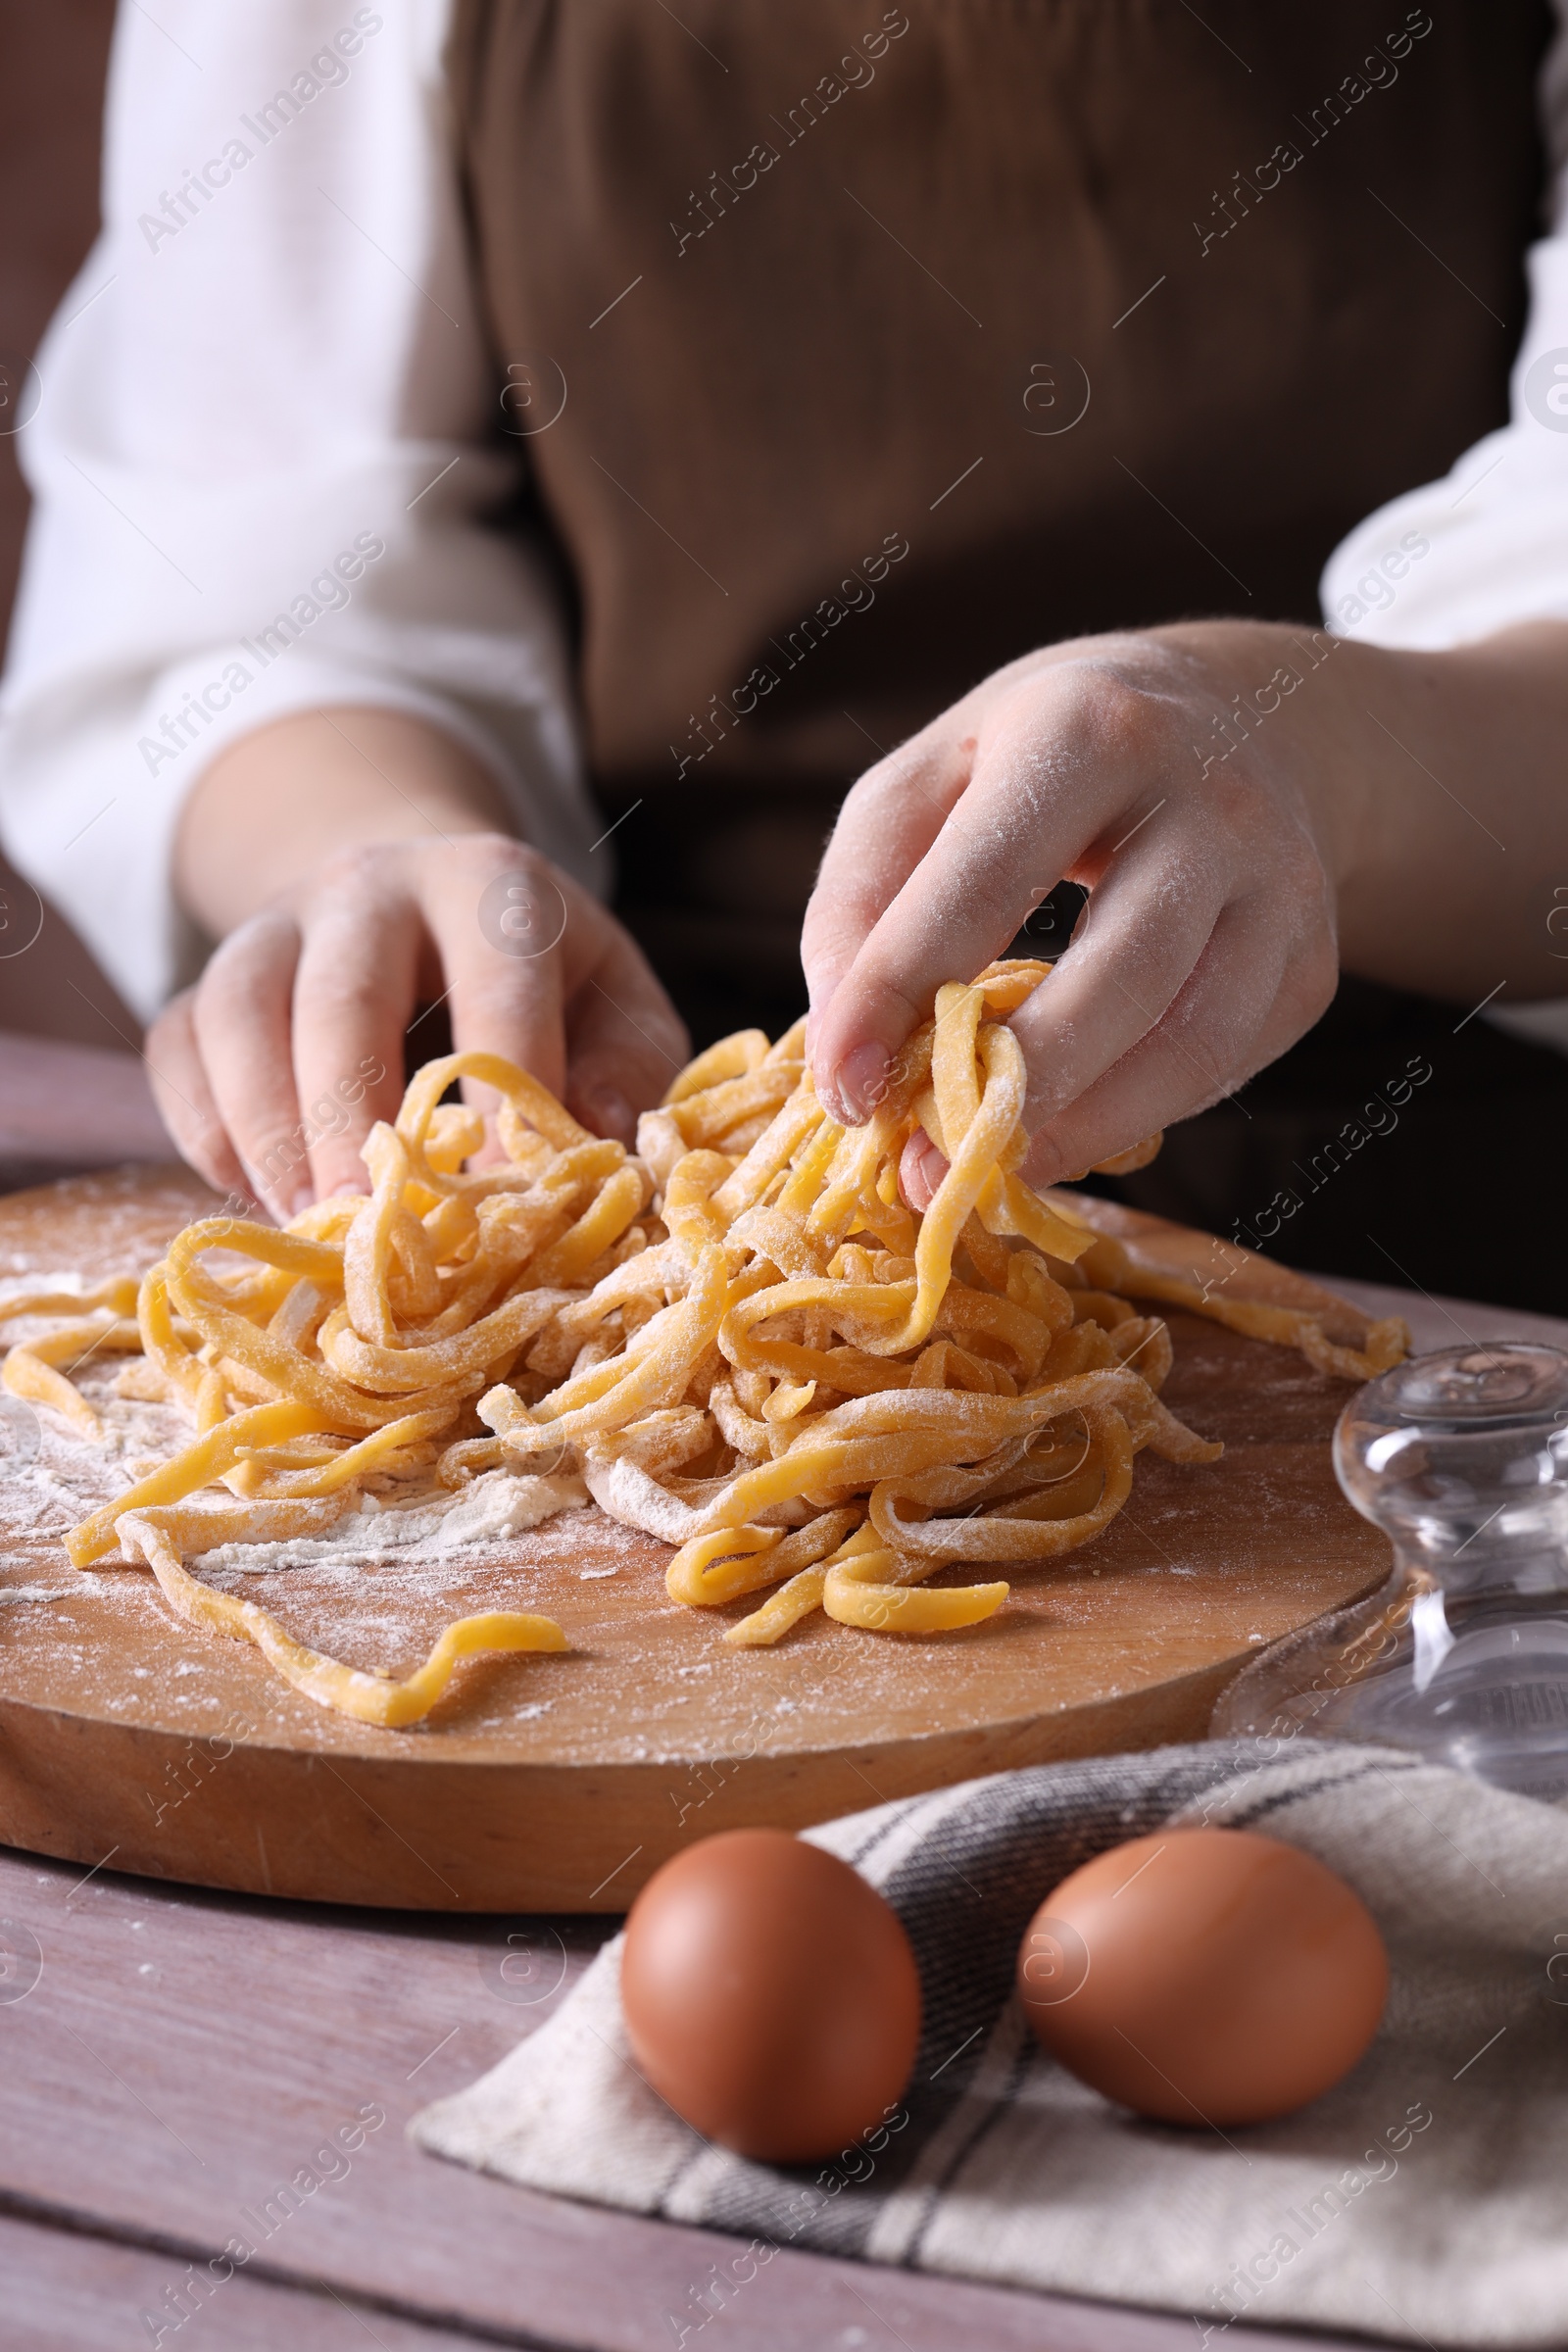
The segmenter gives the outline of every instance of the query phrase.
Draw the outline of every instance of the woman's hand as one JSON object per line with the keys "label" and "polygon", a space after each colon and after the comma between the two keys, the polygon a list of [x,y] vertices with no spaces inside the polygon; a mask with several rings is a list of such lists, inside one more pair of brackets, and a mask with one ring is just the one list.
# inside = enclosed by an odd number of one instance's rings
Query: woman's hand
{"label": "woman's hand", "polygon": [[186,906],[222,939],[196,987],[173,1001],[151,1031],[146,1054],[160,1109],[180,1152],[215,1187],[259,1200],[280,1222],[332,1192],[368,1189],[360,1150],[374,1120],[394,1117],[403,1090],[404,1033],[418,1004],[445,1001],[456,1046],[497,1052],[530,1069],[592,1129],[631,1142],[637,1111],[658,1101],[689,1051],[684,1029],[636,945],[605,909],[538,854],[494,828],[492,788],[464,752],[419,722],[386,712],[329,712],[284,721],[241,741],[206,774],[187,817],[177,864]]}
{"label": "woman's hand", "polygon": [[[806,922],[805,955],[811,1001],[810,1053],[819,1087],[846,1118],[861,1119],[877,1100],[891,1058],[947,979],[975,974],[1006,948],[1041,898],[1064,876],[1092,891],[1080,936],[1013,1018],[1030,1071],[1028,1178],[1043,1185],[1078,1174],[1226,1095],[1299,1037],[1330,1002],[1338,969],[1468,1007],[1523,1004],[1568,993],[1559,896],[1568,896],[1561,746],[1568,737],[1568,623],[1550,619],[1439,652],[1395,651],[1272,624],[1213,621],[1066,643],[1002,669],[859,781],[843,808]],[[911,1202],[923,1207],[946,1164],[926,1139],[915,1139],[903,1172]]]}
{"label": "woman's hand", "polygon": [[[1074,1176],[1230,1092],[1298,1038],[1327,1006],[1336,986],[1336,822],[1310,767],[1312,732],[1295,719],[1328,701],[1319,672],[1347,655],[1329,639],[1253,624],[1211,624],[1067,644],[1000,671],[858,782],[840,817],[807,919],[805,953],[812,1004],[811,1053],[819,1086],[847,1118],[862,1118],[878,1098],[890,1060],[944,980],[977,972],[1007,946],[1044,896],[1065,876],[1093,893],[1070,950],[1014,1017],[1031,1076],[1024,1122],[1035,1139],[1025,1173],[1037,1185]],[[923,1143],[906,1160],[906,1189],[921,1206],[946,1163]]]}

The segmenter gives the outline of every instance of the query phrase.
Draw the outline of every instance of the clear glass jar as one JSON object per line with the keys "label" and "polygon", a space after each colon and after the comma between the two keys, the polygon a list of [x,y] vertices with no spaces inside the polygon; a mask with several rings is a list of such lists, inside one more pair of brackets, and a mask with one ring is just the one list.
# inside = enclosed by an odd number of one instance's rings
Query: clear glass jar
{"label": "clear glass jar", "polygon": [[1353,1507],[1391,1536],[1396,1552],[1392,1574],[1378,1592],[1289,1637],[1246,1668],[1221,1695],[1210,1726],[1214,1736],[1317,1736],[1405,1746],[1501,1787],[1552,1801],[1568,1797],[1568,1354],[1544,1345],[1499,1343],[1452,1348],[1408,1360],[1362,1388],[1343,1411],[1333,1440],[1336,1474]]}

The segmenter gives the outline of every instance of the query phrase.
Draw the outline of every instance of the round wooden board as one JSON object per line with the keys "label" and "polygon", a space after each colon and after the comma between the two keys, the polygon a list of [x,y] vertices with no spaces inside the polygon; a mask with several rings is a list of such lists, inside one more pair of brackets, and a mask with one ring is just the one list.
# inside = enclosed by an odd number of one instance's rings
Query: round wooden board
{"label": "round wooden board", "polygon": [[[1228,1448],[1217,1465],[1183,1468],[1141,1455],[1131,1502],[1105,1535],[1058,1569],[1023,1574],[999,1616],[964,1633],[921,1641],[857,1633],[816,1617],[773,1650],[734,1652],[718,1639],[727,1616],[673,1605],[662,1589],[667,1547],[583,1509],[417,1569],[290,1568],[266,1577],[266,1601],[298,1636],[357,1664],[408,1672],[451,1617],[488,1606],[536,1608],[558,1619],[573,1645],[569,1656],[495,1657],[468,1664],[423,1726],[384,1733],[322,1711],[279,1681],[253,1648],[180,1624],[143,1572],[75,1573],[25,1480],[0,1479],[0,1839],[93,1866],[286,1897],[463,1911],[620,1910],[656,1866],[688,1840],[739,1824],[804,1825],[1007,1766],[1201,1737],[1218,1689],[1260,1644],[1371,1589],[1387,1570],[1386,1544],[1341,1499],[1326,1442],[1348,1392],[1289,1353],[1176,1315],[1172,1408]],[[84,1177],[0,1201],[0,1278],[75,1267],[92,1276],[142,1262],[210,1200],[193,1178],[166,1168]],[[1171,1263],[1192,1255],[1193,1238],[1138,1218],[1139,1233]],[[67,1442],[50,1430],[45,1449],[70,1485]]]}

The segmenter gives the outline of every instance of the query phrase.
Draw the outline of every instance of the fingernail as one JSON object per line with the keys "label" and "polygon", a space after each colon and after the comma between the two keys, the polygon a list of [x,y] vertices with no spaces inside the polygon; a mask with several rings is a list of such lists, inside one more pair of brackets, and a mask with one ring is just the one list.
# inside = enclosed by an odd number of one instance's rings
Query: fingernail
{"label": "fingernail", "polygon": [[612,1086],[602,1086],[589,1091],[583,1099],[585,1107],[602,1134],[623,1141],[629,1140],[635,1132],[636,1119],[630,1101],[618,1090]]}
{"label": "fingernail", "polygon": [[332,1199],[349,1197],[368,1198],[370,1189],[367,1180],[355,1178],[348,1178],[333,1187]]}
{"label": "fingernail", "polygon": [[313,1186],[305,1185],[295,1194],[290,1206],[290,1214],[291,1218],[300,1216],[316,1203],[316,1194]]}
{"label": "fingernail", "polygon": [[884,1099],[887,1091],[889,1056],[880,1045],[868,1043],[857,1048],[840,1062],[832,1080],[833,1090],[851,1124],[862,1123]]}

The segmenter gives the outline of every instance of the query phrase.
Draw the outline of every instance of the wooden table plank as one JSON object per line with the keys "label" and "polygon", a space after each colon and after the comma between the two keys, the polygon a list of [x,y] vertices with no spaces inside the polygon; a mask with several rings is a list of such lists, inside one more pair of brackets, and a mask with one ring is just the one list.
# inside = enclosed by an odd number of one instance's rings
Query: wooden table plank
{"label": "wooden table plank", "polygon": [[151,2346],[161,2328],[163,2345],[244,2352],[366,2352],[372,2340],[389,2352],[446,2352],[474,2343],[473,2336],[418,2325],[335,2295],[331,2288],[294,2288],[233,2272],[213,2282],[175,2251],[157,2251],[0,2217],[0,2276],[4,2277],[6,2352],[128,2352],[129,2345]]}
{"label": "wooden table plank", "polygon": [[134,1160],[164,1162],[173,1158],[172,1148],[155,1109],[144,1063],[138,1054],[0,1032],[0,1192],[37,1184],[70,1172]]}

